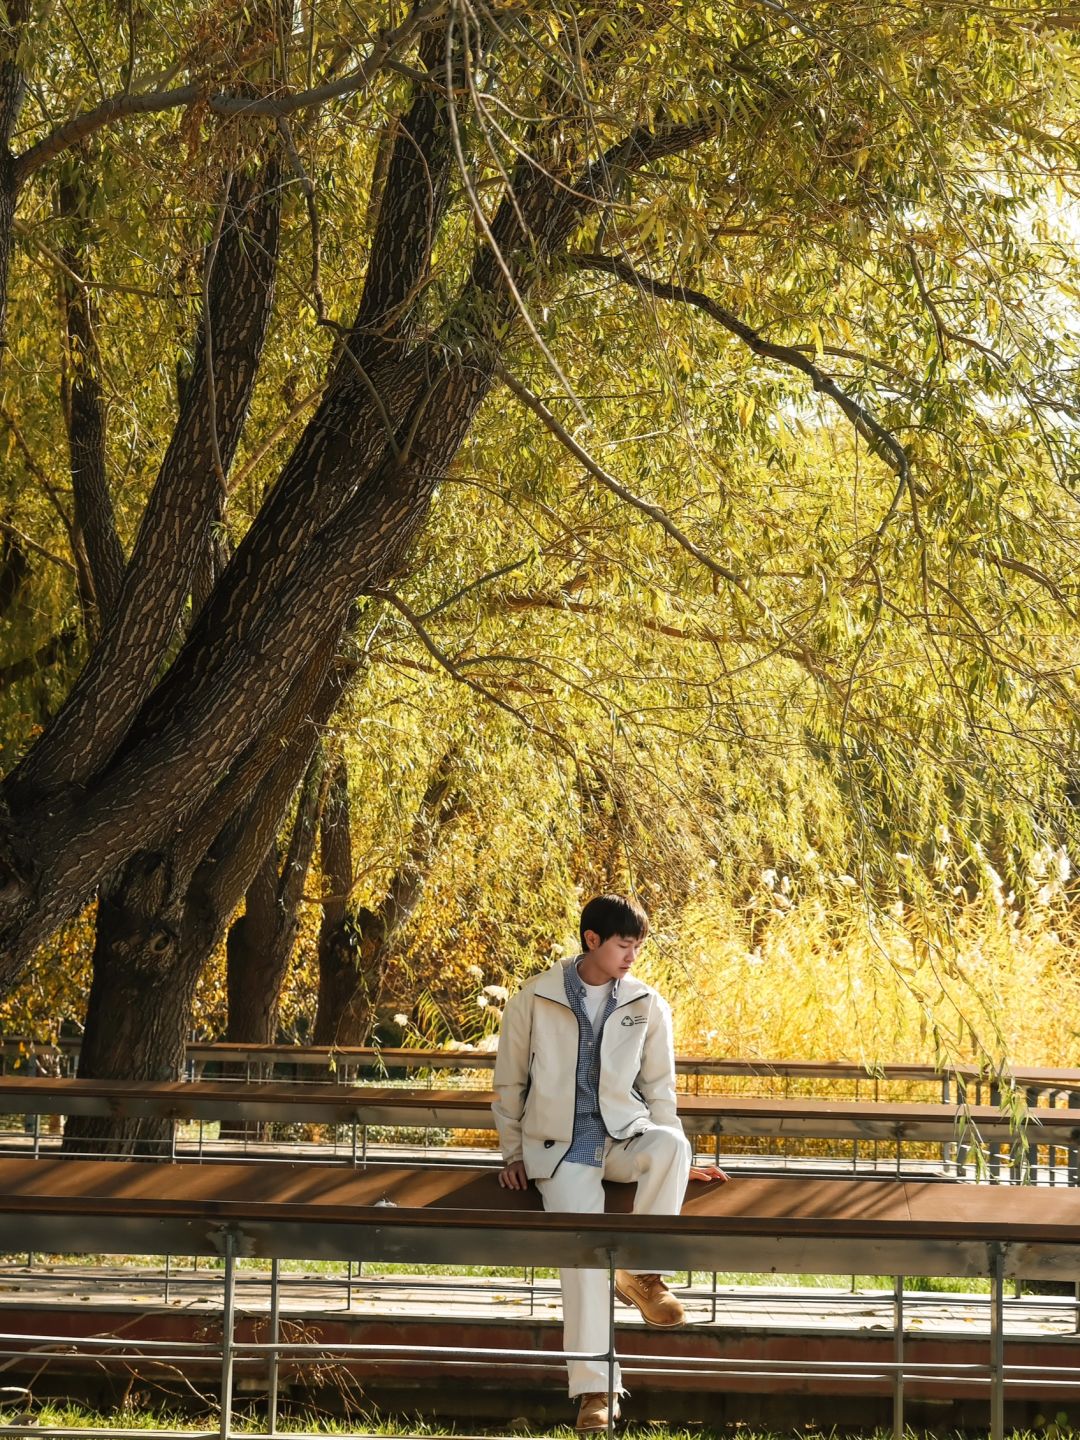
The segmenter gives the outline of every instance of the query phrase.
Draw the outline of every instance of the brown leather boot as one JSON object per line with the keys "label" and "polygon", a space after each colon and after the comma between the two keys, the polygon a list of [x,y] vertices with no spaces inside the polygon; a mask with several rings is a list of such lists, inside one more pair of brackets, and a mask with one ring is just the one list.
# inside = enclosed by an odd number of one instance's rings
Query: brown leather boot
{"label": "brown leather boot", "polygon": [[653,1273],[639,1274],[617,1268],[615,1272],[615,1291],[620,1300],[637,1308],[648,1325],[658,1328],[670,1328],[683,1324],[685,1319],[684,1307],[671,1293],[660,1275]]}
{"label": "brown leather boot", "polygon": [[[579,1410],[575,1426],[576,1433],[583,1434],[607,1430],[609,1421],[608,1395],[606,1391],[585,1393],[580,1396]],[[617,1394],[614,1398],[614,1421],[621,1417]]]}

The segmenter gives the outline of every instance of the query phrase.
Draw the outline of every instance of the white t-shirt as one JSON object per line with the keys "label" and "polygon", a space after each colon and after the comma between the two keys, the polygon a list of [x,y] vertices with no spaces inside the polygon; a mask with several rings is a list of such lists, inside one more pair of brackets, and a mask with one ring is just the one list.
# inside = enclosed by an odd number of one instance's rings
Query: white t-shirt
{"label": "white t-shirt", "polygon": [[585,992],[584,1005],[595,1034],[598,1030],[605,1006],[611,994],[611,982],[607,981],[599,985],[591,985],[583,982]]}

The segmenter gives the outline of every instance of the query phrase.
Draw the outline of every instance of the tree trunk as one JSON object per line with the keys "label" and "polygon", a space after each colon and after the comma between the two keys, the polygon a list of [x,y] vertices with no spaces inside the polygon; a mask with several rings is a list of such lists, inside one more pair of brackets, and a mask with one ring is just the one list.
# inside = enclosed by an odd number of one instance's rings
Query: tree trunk
{"label": "tree trunk", "polygon": [[[205,937],[188,932],[180,915],[163,916],[160,900],[164,875],[148,868],[138,885],[132,876],[119,901],[102,895],[98,911],[92,983],[78,1065],[79,1078],[176,1080],[182,1077],[194,990],[204,961]],[[70,1117],[65,1130],[64,1151],[69,1154],[103,1153],[137,1155],[169,1154],[172,1131],[170,1120]]]}
{"label": "tree trunk", "polygon": [[454,788],[455,755],[452,751],[439,762],[417,810],[406,853],[377,909],[353,909],[349,903],[352,875],[347,771],[342,757],[337,756],[323,822],[321,867],[329,893],[324,902],[319,944],[319,991],[314,1040],[317,1045],[355,1046],[367,1043],[375,1020],[377,1004],[395,939],[416,908],[442,830],[461,809],[461,798]]}
{"label": "tree trunk", "polygon": [[[234,920],[227,935],[227,1025],[225,1039],[233,1043],[271,1044],[275,1037],[278,999],[276,978],[283,968],[280,953],[283,948],[283,928],[277,919],[279,858],[276,839],[246,893],[245,913]],[[291,949],[292,927],[288,927],[288,948]]]}
{"label": "tree trunk", "polygon": [[304,885],[310,867],[326,793],[325,768],[321,748],[317,747],[310,763],[301,790],[289,848],[282,864],[276,837],[246,893],[245,914],[232,923],[227,940],[228,1041],[238,1044],[273,1044],[276,1038],[281,994],[298,933]]}
{"label": "tree trunk", "polygon": [[[304,772],[313,773],[312,758],[319,736],[355,666],[340,665],[325,682],[286,750],[269,746],[261,775],[249,772],[242,790],[248,802],[226,801],[227,823],[196,813],[170,849],[141,856],[121,867],[100,901],[93,979],[79,1074],[99,1078],[161,1079],[179,1077],[190,1023],[192,1001],[200,973],[264,860]],[[169,1122],[103,1122],[72,1117],[64,1147],[73,1151],[117,1149],[122,1153],[159,1152],[168,1139]],[[296,862],[284,875],[294,913],[304,881],[300,866],[305,843],[310,861],[310,832],[317,830],[317,811],[306,819],[302,802],[289,850]],[[321,674],[325,658],[315,651],[311,669]],[[302,685],[298,705],[307,698]]]}

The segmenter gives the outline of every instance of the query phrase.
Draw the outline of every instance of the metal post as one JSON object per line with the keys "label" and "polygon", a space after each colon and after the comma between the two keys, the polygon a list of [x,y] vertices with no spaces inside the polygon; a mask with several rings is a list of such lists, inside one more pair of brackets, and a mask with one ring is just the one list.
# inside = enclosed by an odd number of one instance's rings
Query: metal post
{"label": "metal post", "polygon": [[270,1343],[275,1347],[270,1354],[268,1386],[268,1426],[270,1435],[274,1435],[277,1429],[279,1378],[279,1354],[277,1348],[280,1337],[279,1292],[279,1260],[275,1258],[271,1263],[271,1276]]}
{"label": "metal post", "polygon": [[350,1258],[347,1262],[347,1309],[351,1310],[353,1302],[353,1263]]}
{"label": "metal post", "polygon": [[[947,1106],[950,1102],[950,1079],[949,1072],[945,1071],[942,1076],[941,1087],[942,1104]],[[941,1155],[943,1167],[947,1167],[950,1159],[950,1142],[944,1142],[941,1148]]]}
{"label": "metal post", "polygon": [[224,1261],[225,1265],[222,1328],[222,1362],[220,1419],[219,1434],[222,1440],[228,1440],[230,1431],[234,1360],[235,1280],[235,1236],[230,1232],[225,1235]]}
{"label": "metal post", "polygon": [[40,1152],[41,1124],[41,1118],[40,1114],[34,1114],[33,1142],[33,1158],[39,1158]]}
{"label": "metal post", "polygon": [[177,1119],[173,1118],[170,1129],[170,1160],[175,1162],[177,1157],[177,1135],[179,1123]]}
{"label": "metal post", "polygon": [[[1080,1185],[1080,1150],[1073,1146],[1068,1149],[1067,1155],[1068,1175],[1068,1185]],[[1080,1107],[1080,1092],[1069,1090],[1067,1100],[1068,1108],[1075,1109]]]}
{"label": "metal post", "polygon": [[[1000,1183],[1001,1177],[1001,1155],[1000,1146],[996,1143],[991,1143],[989,1147],[990,1165],[990,1174],[992,1183]],[[990,1089],[990,1104],[996,1107],[1000,1105],[1000,1088],[996,1083],[992,1083]]]}
{"label": "metal post", "polygon": [[991,1440],[1003,1440],[1004,1428],[1004,1248],[997,1244],[991,1244],[989,1248],[991,1288],[991,1398],[990,1432]]}
{"label": "metal post", "polygon": [[171,1299],[171,1255],[166,1254],[165,1259],[165,1271],[164,1298],[165,1304],[169,1304]]}
{"label": "metal post", "polygon": [[[1025,1178],[1027,1183],[1038,1184],[1038,1145],[1037,1140],[1029,1140],[1027,1151],[1027,1174]],[[1037,1107],[1039,1092],[1037,1088],[1029,1087],[1025,1089],[1025,1100],[1029,1108]]]}
{"label": "metal post", "polygon": [[893,1384],[893,1440],[903,1440],[904,1428],[904,1276],[895,1276],[894,1281],[894,1361],[896,1366]]}
{"label": "metal post", "polygon": [[358,1140],[357,1123],[354,1118],[351,1129],[351,1163],[353,1168],[357,1167],[358,1157]]}
{"label": "metal post", "polygon": [[615,1255],[613,1250],[608,1250],[609,1270],[609,1315],[607,1363],[608,1367],[608,1411],[607,1432],[608,1440],[612,1440],[615,1421],[615,1367],[616,1363],[615,1330]]}

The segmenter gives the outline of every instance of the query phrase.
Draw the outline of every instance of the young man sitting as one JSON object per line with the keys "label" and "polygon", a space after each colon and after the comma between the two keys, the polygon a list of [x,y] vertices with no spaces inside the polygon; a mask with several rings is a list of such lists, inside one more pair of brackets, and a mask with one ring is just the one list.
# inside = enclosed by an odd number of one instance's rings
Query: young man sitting
{"label": "young man sitting", "polygon": [[[629,974],[648,933],[648,919],[639,905],[614,894],[590,899],[579,920],[582,953],[527,982],[508,1002],[503,1016],[494,1080],[494,1112],[504,1164],[499,1182],[508,1189],[525,1189],[531,1180],[541,1192],[545,1210],[588,1213],[604,1211],[603,1179],[636,1183],[635,1214],[679,1214],[691,1168],[691,1151],[677,1116],[671,1010],[658,992]],[[562,1269],[564,1350],[602,1356],[608,1347],[608,1276],[603,1270]],[[615,1275],[617,1297],[637,1307],[648,1324],[665,1328],[683,1323],[683,1308],[659,1275],[618,1269]],[[579,1434],[608,1428],[608,1369],[606,1359],[568,1361],[570,1397],[580,1397],[576,1428]],[[692,1172],[697,1179],[726,1180],[723,1172],[714,1166]],[[623,1393],[616,1365],[615,1392]]]}

